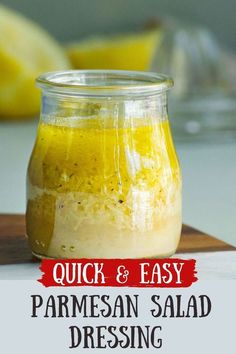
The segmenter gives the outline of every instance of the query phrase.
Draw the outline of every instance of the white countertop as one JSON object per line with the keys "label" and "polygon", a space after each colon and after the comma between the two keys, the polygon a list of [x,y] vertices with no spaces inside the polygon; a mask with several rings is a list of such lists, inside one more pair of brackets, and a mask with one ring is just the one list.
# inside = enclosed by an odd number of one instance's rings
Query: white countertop
{"label": "white countertop", "polygon": [[[177,150],[181,162],[183,174],[183,221],[190,225],[217,237],[236,246],[236,141],[232,143],[220,144],[177,144]],[[37,122],[30,122],[14,124],[6,123],[0,123],[0,204],[0,213],[25,213],[25,178],[27,165],[34,141],[37,126]],[[18,266],[18,271],[20,271],[20,267],[27,272],[28,266],[32,269],[36,266],[31,265]],[[0,269],[0,274],[8,269],[10,273],[15,266],[9,266]]]}

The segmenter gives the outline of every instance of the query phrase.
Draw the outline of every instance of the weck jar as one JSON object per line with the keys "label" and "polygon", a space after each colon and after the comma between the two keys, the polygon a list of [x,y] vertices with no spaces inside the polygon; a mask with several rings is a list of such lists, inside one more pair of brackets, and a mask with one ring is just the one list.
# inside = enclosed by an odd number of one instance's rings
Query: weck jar
{"label": "weck jar", "polygon": [[167,91],[174,84],[170,78],[154,73],[122,71],[87,70],[89,71],[70,71],[46,73],[37,78],[37,85],[42,89],[42,98],[41,115],[35,145],[29,162],[27,178],[27,199],[26,228],[30,246],[34,255],[40,258],[125,258],[164,257],[172,255],[177,248],[181,231],[181,173],[173,142],[168,120],[167,105]]}

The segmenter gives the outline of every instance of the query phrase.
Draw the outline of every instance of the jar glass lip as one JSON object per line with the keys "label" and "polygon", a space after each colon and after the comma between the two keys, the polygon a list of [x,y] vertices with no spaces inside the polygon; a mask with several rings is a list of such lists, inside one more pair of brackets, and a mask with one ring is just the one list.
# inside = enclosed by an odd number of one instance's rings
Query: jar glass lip
{"label": "jar glass lip", "polygon": [[66,71],[57,71],[45,73],[41,75],[35,80],[38,87],[56,94],[81,96],[85,95],[94,96],[102,96],[145,95],[155,94],[164,92],[173,86],[173,80],[166,75],[153,72],[116,70],[70,70]]}

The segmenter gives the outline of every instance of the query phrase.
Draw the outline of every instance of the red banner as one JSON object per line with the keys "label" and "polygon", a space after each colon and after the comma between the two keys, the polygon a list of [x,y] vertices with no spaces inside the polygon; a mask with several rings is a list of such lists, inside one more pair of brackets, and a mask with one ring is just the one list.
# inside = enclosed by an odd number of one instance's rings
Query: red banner
{"label": "red banner", "polygon": [[188,287],[197,281],[195,266],[196,261],[192,259],[188,260],[170,258],[172,259],[93,259],[47,260],[43,260],[39,269],[43,272],[42,278],[37,280],[46,287],[55,286],[99,286],[122,287],[163,287],[167,288],[174,287]]}

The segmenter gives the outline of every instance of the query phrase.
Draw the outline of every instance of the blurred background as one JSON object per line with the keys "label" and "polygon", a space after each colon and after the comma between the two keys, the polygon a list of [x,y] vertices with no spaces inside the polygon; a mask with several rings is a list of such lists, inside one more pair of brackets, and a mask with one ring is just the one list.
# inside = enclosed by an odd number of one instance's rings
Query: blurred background
{"label": "blurred background", "polygon": [[228,49],[236,50],[235,24],[236,2],[233,0],[202,0],[198,1],[190,0],[116,0],[49,0],[2,0],[1,3],[20,11],[24,14],[40,24],[59,40],[64,41],[76,40],[84,36],[100,32],[107,33],[119,31],[138,29],[146,21],[155,16],[172,16],[181,20],[190,22],[208,27],[216,36],[221,43]]}
{"label": "blurred background", "polygon": [[0,207],[0,213],[25,213],[25,176],[28,161],[35,138],[40,97],[34,83],[35,77],[46,71],[73,68],[81,69],[100,68],[157,71],[173,76],[175,83],[175,87],[170,96],[170,118],[179,157],[182,165],[184,181],[183,207],[184,213],[184,222],[232,243],[236,244],[236,186],[236,102],[235,98],[236,66],[236,25],[235,21],[236,5],[235,0],[174,0],[49,0],[2,0],[0,4]]}

